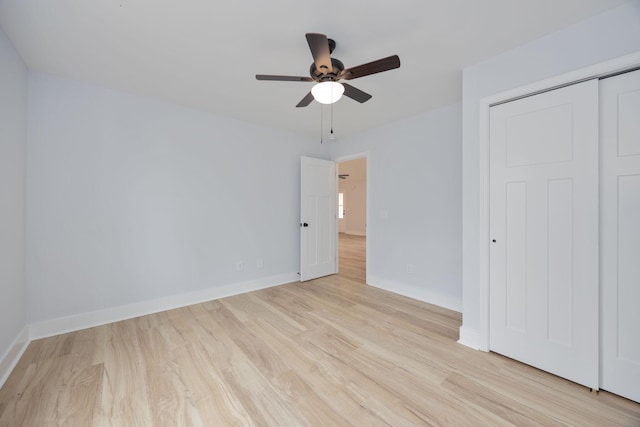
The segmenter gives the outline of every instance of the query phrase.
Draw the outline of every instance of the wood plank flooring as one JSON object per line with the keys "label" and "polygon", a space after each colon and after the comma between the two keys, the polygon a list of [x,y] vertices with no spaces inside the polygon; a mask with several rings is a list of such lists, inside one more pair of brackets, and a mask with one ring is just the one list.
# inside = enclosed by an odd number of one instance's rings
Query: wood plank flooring
{"label": "wood plank flooring", "polygon": [[341,277],[345,277],[364,284],[366,280],[366,237],[339,233],[339,273]]}
{"label": "wood plank flooring", "polygon": [[588,389],[495,354],[474,351],[456,343],[461,320],[460,314],[367,286],[342,274],[303,283],[294,283],[53,337],[32,342],[0,392],[0,426],[403,426],[443,425],[458,426],[640,426],[640,405],[605,392],[590,393]]}

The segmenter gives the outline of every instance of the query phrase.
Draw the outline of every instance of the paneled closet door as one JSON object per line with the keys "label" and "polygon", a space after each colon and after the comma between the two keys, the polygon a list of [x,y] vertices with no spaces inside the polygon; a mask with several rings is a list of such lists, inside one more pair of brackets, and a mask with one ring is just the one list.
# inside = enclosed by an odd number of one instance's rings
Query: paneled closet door
{"label": "paneled closet door", "polygon": [[592,80],[492,107],[490,113],[490,297],[490,349],[494,351],[592,388],[598,388],[598,300],[598,80]]}
{"label": "paneled closet door", "polygon": [[601,243],[602,295],[601,388],[640,402],[640,70],[601,80]]}

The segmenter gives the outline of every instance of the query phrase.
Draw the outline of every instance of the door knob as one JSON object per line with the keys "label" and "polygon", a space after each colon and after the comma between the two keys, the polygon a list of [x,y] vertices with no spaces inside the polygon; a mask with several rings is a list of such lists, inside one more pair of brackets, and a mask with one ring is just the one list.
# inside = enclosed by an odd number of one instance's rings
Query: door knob
{"label": "door knob", "polygon": [[308,223],[304,222],[306,223],[301,223],[301,226],[304,227],[308,227]]}

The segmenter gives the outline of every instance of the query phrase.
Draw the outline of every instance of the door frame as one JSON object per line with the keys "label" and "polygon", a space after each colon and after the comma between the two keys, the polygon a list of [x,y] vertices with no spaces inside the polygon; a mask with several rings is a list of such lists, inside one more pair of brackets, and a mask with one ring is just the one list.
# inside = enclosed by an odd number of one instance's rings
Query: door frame
{"label": "door frame", "polygon": [[[370,212],[370,196],[371,192],[370,179],[371,175],[370,168],[370,164],[371,156],[369,151],[366,151],[333,158],[331,159],[338,164],[346,161],[364,158],[366,159],[366,199],[365,216],[366,214],[365,223],[366,236],[365,249],[365,284],[368,284],[369,279],[370,237],[371,230],[369,226]],[[335,239],[339,239],[338,234]],[[338,264],[338,274],[339,272],[339,262]]]}
{"label": "door frame", "polygon": [[490,275],[489,268],[490,231],[489,224],[489,175],[490,171],[489,158],[489,114],[491,106],[548,91],[587,80],[608,76],[640,67],[640,51],[577,70],[483,98],[479,101],[479,144],[478,148],[479,156],[479,235],[478,239],[479,251],[479,269],[478,273],[480,326],[478,348],[483,351],[490,351],[489,340],[490,315],[489,296],[490,289],[489,284]]}

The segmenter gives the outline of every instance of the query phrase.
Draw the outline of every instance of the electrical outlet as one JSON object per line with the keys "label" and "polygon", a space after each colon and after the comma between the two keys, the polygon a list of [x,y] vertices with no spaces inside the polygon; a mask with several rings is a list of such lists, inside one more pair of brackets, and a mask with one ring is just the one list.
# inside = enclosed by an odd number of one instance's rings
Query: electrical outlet
{"label": "electrical outlet", "polygon": [[410,274],[413,273],[413,264],[407,264],[406,267],[406,272]]}
{"label": "electrical outlet", "polygon": [[261,258],[257,258],[256,263],[256,268],[258,269],[262,269],[263,267],[263,259]]}
{"label": "electrical outlet", "polygon": [[237,261],[236,264],[236,268],[237,272],[243,272],[245,269],[245,263],[242,261]]}

